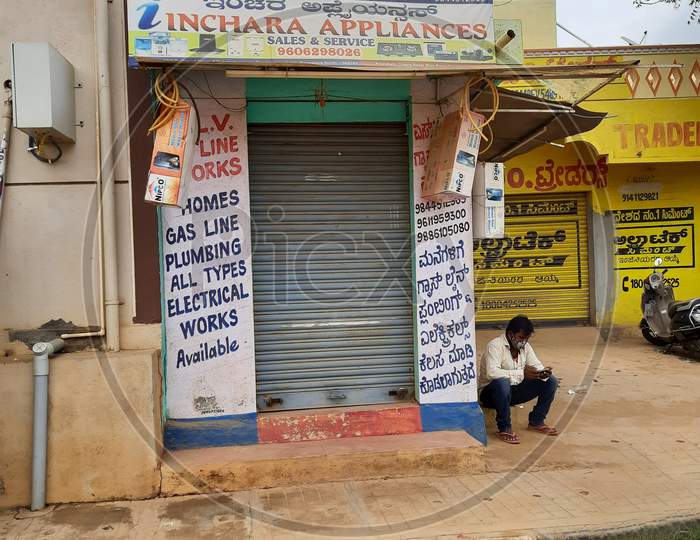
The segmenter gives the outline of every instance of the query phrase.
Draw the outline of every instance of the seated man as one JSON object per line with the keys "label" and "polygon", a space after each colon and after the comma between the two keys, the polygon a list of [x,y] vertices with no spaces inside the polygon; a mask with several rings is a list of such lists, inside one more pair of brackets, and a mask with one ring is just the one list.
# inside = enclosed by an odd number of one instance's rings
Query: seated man
{"label": "seated man", "polygon": [[558,386],[558,381],[552,374],[552,368],[545,368],[535,354],[528,340],[534,332],[534,326],[527,317],[520,315],[515,317],[509,322],[504,335],[500,336],[489,343],[483,356],[479,376],[480,401],[484,407],[495,409],[499,440],[515,445],[520,442],[511,425],[510,406],[524,403],[537,398],[537,402],[529,416],[528,430],[534,430],[547,435],[558,435],[557,429],[546,425],[545,421]]}

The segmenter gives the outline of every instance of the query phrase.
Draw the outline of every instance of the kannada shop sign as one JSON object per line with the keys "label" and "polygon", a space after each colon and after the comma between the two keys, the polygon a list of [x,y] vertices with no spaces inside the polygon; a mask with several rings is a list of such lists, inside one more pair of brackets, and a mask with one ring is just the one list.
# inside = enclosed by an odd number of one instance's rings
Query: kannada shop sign
{"label": "kannada shop sign", "polygon": [[608,169],[606,156],[600,156],[594,164],[585,163],[580,159],[565,161],[557,161],[553,159],[548,159],[534,168],[534,175],[515,165],[507,167],[507,187],[513,190],[519,190],[524,188],[528,191],[544,192],[586,190],[593,188],[605,188],[608,184]]}
{"label": "kannada shop sign", "polygon": [[695,264],[694,207],[666,207],[658,208],[623,210],[612,211],[616,221],[616,234],[614,240],[614,253],[617,270],[645,269],[653,268],[656,259],[661,258],[665,268],[693,268]]}
{"label": "kannada shop sign", "polygon": [[[500,239],[483,239],[475,243],[475,267],[477,271],[476,287],[478,292],[511,289],[515,286],[520,289],[548,289],[580,287],[580,262],[577,256],[581,239],[577,217],[578,201],[572,200],[555,201],[531,201],[526,203],[516,202],[507,204],[508,235]],[[534,220],[527,217],[546,218]]]}
{"label": "kannada shop sign", "polygon": [[523,313],[537,320],[569,320],[584,319],[588,316],[587,237],[585,196],[571,194],[564,197],[510,197],[506,203],[505,234],[502,239],[484,239],[474,242],[475,289],[477,302],[477,323],[508,321],[516,313]]}
{"label": "kannada shop sign", "polygon": [[[167,207],[162,209],[162,264],[166,358],[167,414],[169,418],[198,418],[255,412],[255,381],[251,252],[245,111],[233,112],[210,100],[199,101],[201,139],[195,153],[189,174],[185,176],[187,197],[183,208]],[[230,100],[232,106],[240,107],[240,101]]]}
{"label": "kannada shop sign", "polygon": [[301,63],[334,66],[422,67],[466,63],[495,63],[492,0],[379,0],[334,0],[315,2],[292,0],[180,0],[158,1],[128,0],[129,55],[141,63],[165,61],[277,64]]}

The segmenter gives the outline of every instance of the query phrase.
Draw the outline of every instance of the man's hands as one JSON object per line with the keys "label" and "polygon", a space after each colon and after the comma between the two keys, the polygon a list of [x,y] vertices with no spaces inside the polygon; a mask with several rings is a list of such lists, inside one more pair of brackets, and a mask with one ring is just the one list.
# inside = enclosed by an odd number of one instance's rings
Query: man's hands
{"label": "man's hands", "polygon": [[524,369],[524,378],[527,380],[541,379],[541,374],[539,370],[538,370],[534,367],[530,365],[526,365]]}
{"label": "man's hands", "polygon": [[536,368],[530,365],[526,365],[524,369],[524,377],[526,380],[545,379],[551,376],[552,372],[552,368],[547,366],[544,370],[540,371]]}

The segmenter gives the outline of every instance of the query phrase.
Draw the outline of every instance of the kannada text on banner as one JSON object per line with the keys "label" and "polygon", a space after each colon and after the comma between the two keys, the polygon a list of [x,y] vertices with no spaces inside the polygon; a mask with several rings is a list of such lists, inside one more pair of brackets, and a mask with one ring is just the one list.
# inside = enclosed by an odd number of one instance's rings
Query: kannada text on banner
{"label": "kannada text on banner", "polygon": [[415,225],[416,323],[418,365],[417,378],[417,395],[420,403],[473,402],[477,400],[476,364],[472,259],[471,198],[439,203],[425,200],[420,197],[431,131],[440,113],[437,107],[429,105],[415,105],[413,109],[413,169],[414,173],[413,210]]}
{"label": "kannada text on banner", "polygon": [[495,63],[493,25],[493,6],[491,0],[377,1],[370,2],[366,0],[310,2],[294,0],[174,0],[160,3],[154,1],[128,0],[129,55],[140,61],[157,60],[238,63],[306,63],[336,66],[424,67],[453,64]]}

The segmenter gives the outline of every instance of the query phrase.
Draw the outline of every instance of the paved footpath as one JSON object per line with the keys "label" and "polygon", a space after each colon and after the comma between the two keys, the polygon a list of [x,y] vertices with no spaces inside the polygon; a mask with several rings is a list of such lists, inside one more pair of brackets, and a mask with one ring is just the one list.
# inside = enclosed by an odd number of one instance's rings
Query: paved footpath
{"label": "paved footpath", "polygon": [[[550,420],[565,431],[556,439],[521,430],[522,445],[512,447],[492,438],[487,449],[488,474],[445,478],[438,477],[332,483],[234,493],[124,502],[56,506],[37,518],[24,512],[0,512],[0,538],[20,539],[131,538],[185,539],[198,538],[231,539],[253,538],[258,539],[355,537],[412,539],[515,538],[560,537],[700,517],[700,364],[674,354],[666,354],[636,338],[619,338],[594,347],[598,332],[589,328],[546,329],[538,332],[532,342],[543,363],[553,365],[562,382]],[[516,427],[525,427],[528,409],[515,408]],[[479,332],[480,351],[494,332]]]}

